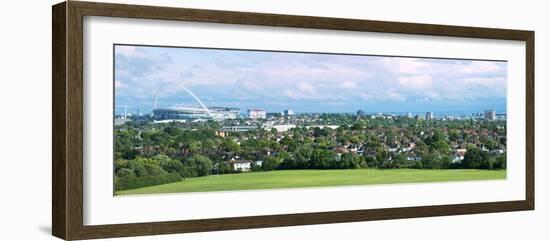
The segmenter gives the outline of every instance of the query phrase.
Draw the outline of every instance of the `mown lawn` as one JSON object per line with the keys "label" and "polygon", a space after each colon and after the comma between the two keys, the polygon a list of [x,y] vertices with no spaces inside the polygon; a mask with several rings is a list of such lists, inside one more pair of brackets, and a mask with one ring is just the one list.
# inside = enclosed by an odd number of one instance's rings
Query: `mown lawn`
{"label": "mown lawn", "polygon": [[317,187],[351,185],[388,184],[403,183],[437,182],[454,181],[481,180],[506,179],[506,170],[501,171],[462,169],[438,170],[396,169],[384,170],[362,169],[348,169],[346,170],[288,170],[264,172],[256,172],[236,174],[216,175],[193,178],[188,178],[184,181],[180,182],[142,188],[117,192],[116,195],[144,194],[198,192],[241,190],[288,188]]}

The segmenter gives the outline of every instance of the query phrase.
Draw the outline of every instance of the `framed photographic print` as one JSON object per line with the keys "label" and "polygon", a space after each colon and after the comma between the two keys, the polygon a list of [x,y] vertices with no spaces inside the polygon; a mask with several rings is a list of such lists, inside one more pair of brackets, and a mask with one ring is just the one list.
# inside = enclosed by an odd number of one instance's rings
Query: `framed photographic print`
{"label": "framed photographic print", "polygon": [[361,221],[528,210],[534,210],[534,32],[530,31],[317,17],[69,1],[53,6],[53,181],[53,235],[69,240]]}

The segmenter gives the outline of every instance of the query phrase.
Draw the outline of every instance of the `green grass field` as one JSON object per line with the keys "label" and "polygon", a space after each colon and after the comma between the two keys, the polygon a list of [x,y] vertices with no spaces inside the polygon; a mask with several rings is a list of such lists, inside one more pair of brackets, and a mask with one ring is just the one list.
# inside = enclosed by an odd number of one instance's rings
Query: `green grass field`
{"label": "green grass field", "polygon": [[170,193],[199,192],[241,190],[266,189],[289,188],[318,187],[353,185],[388,184],[405,183],[437,182],[479,180],[506,179],[506,170],[493,171],[489,170],[453,169],[447,170],[390,169],[386,170],[360,169],[348,169],[346,170],[291,170],[220,175],[215,175],[193,178],[188,178],[184,181],[180,182],[142,188],[117,192],[116,195],[146,194]]}

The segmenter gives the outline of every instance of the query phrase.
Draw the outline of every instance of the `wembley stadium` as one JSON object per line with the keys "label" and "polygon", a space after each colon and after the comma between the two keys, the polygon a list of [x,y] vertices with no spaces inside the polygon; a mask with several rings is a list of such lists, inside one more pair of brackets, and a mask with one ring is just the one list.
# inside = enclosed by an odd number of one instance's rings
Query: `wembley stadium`
{"label": "wembley stadium", "polygon": [[155,120],[160,122],[171,121],[189,121],[212,120],[217,120],[236,119],[240,110],[239,108],[225,107],[207,107],[198,96],[186,87],[180,84],[179,86],[183,88],[190,96],[194,98],[198,105],[197,107],[181,106],[162,107],[158,107],[158,97],[161,90],[164,86],[159,87],[155,95],[153,109],[153,115]]}
{"label": "wembley stadium", "polygon": [[176,106],[172,107],[165,107],[157,108],[153,109],[153,114],[156,120],[217,120],[233,119],[237,118],[240,109],[236,108],[226,107],[207,107],[203,108],[187,107],[181,107]]}

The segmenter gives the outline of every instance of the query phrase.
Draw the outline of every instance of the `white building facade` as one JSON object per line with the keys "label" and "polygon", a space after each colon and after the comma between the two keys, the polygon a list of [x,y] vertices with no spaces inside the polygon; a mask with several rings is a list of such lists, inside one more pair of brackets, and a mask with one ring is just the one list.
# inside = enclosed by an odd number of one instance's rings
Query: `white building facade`
{"label": "white building facade", "polygon": [[266,118],[266,114],[265,110],[257,109],[248,109],[248,117],[251,119],[264,119]]}

